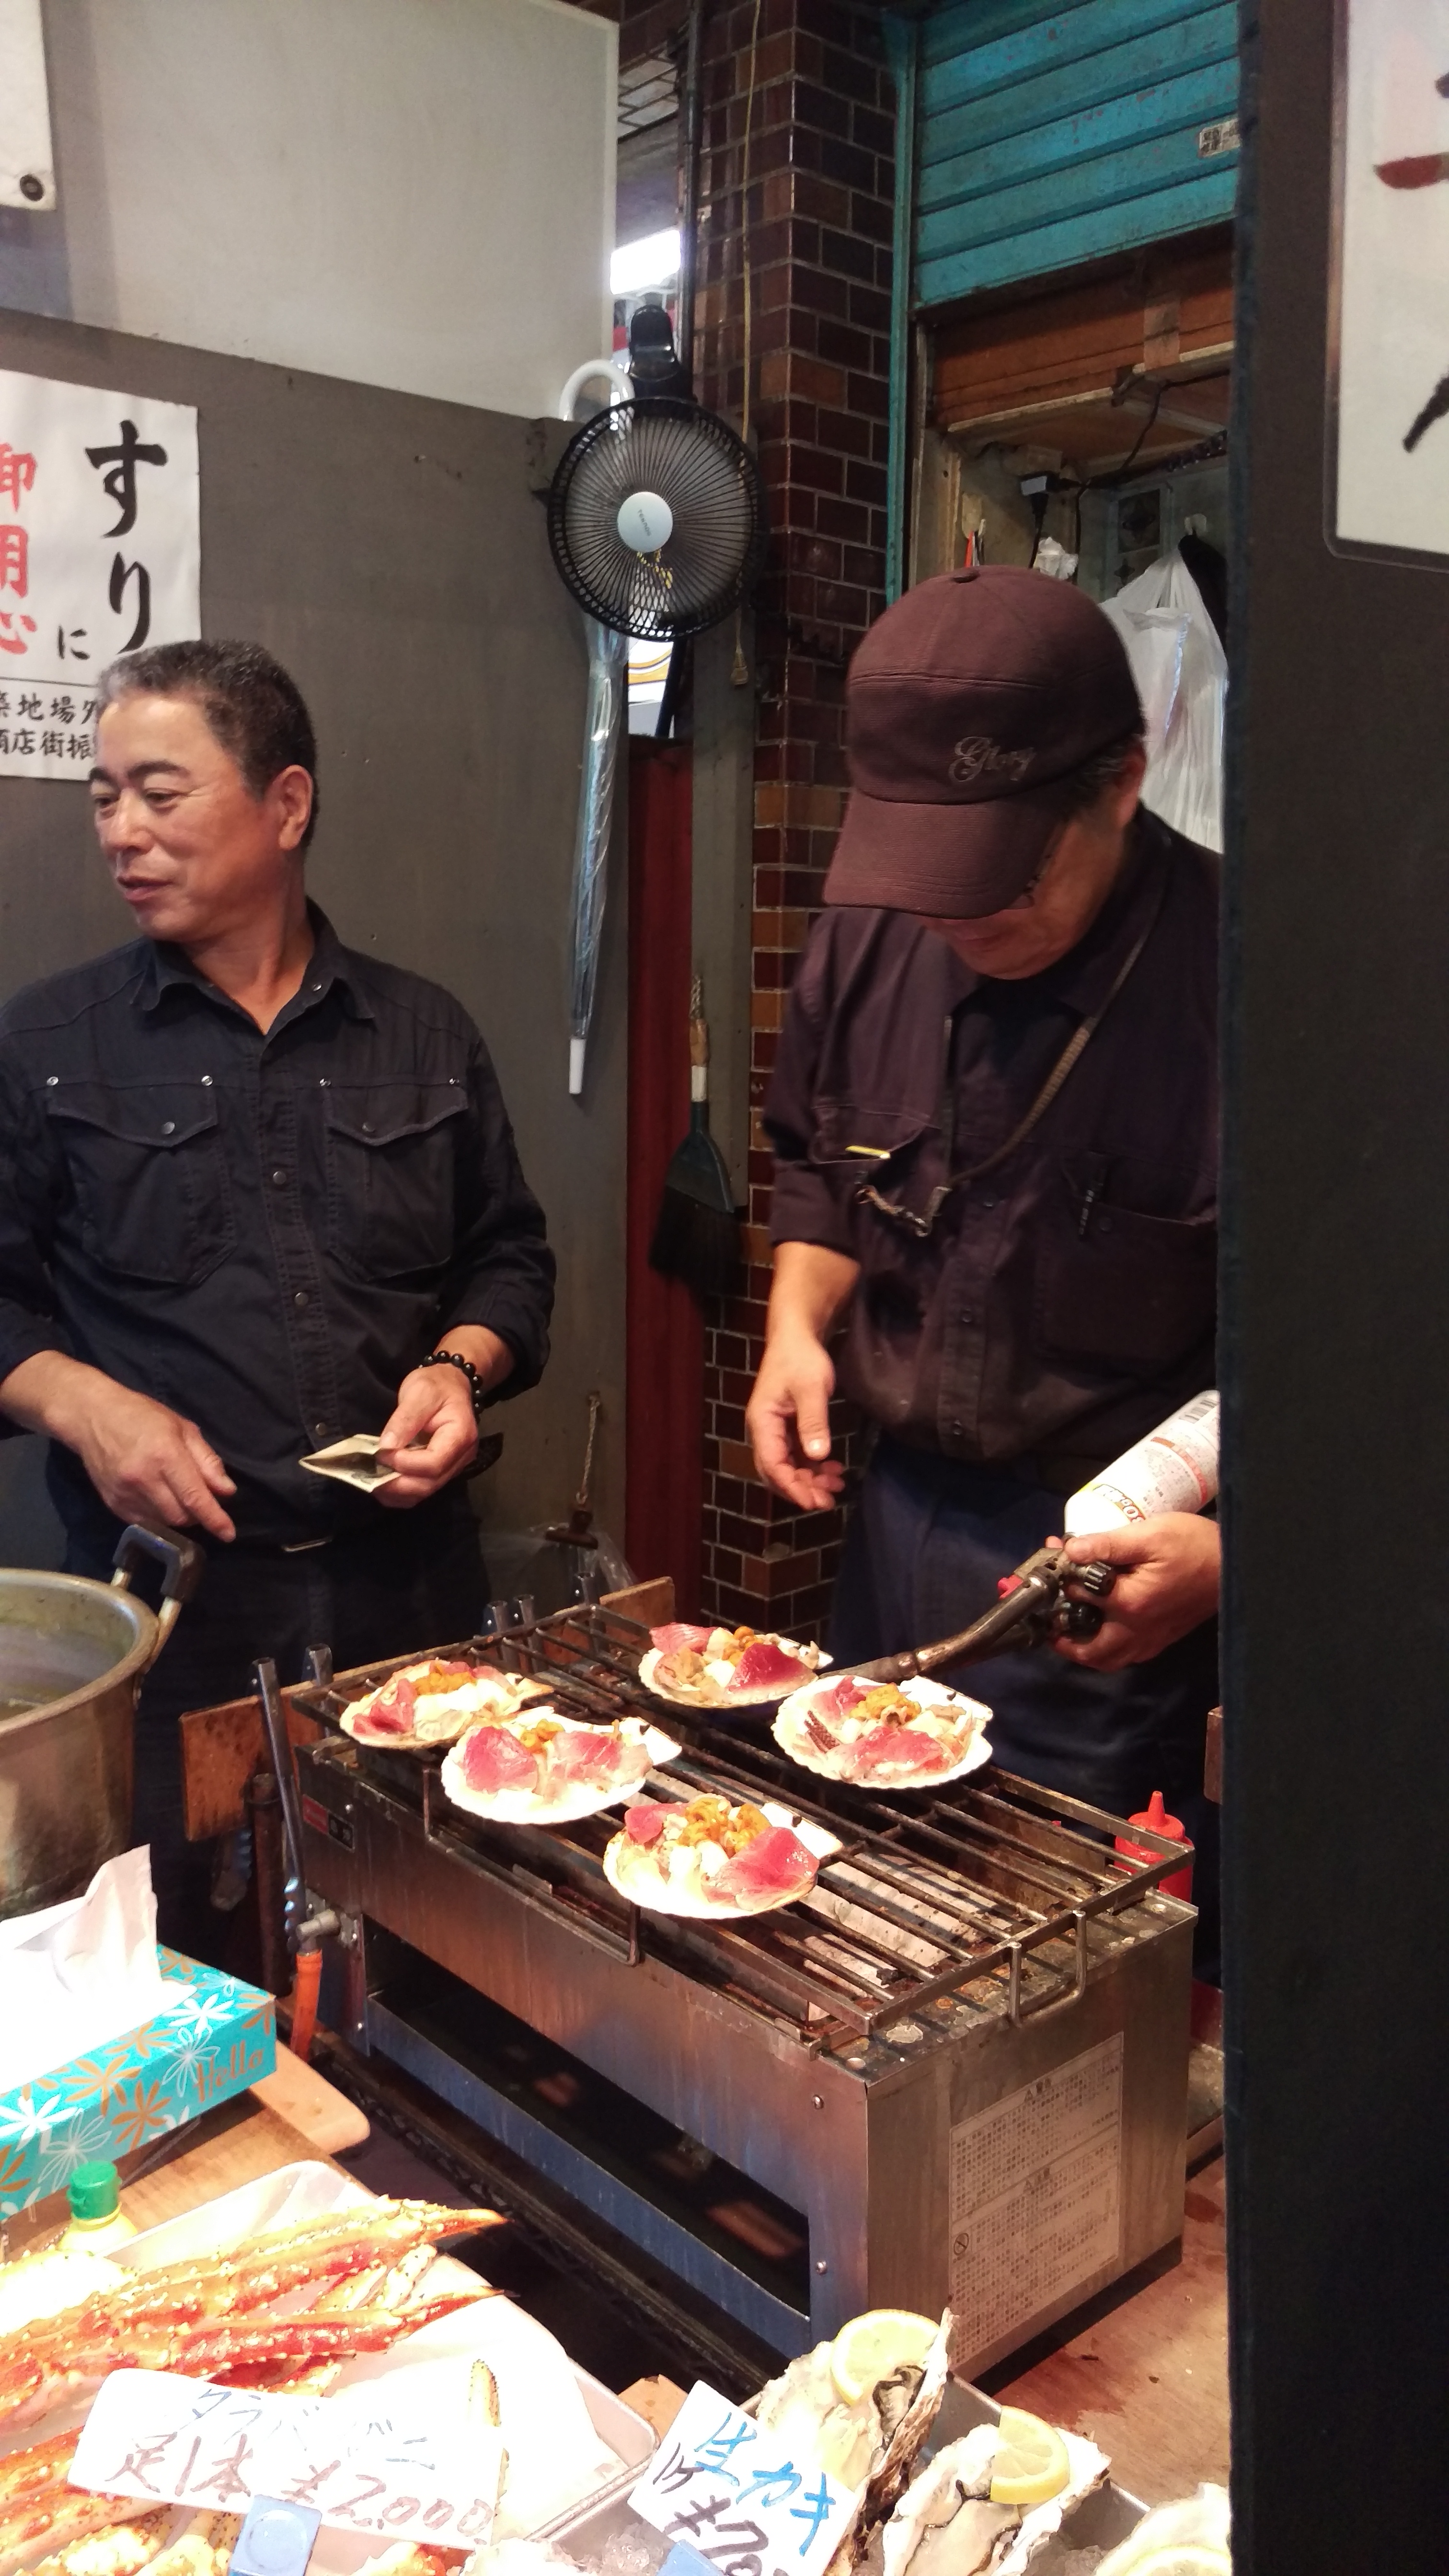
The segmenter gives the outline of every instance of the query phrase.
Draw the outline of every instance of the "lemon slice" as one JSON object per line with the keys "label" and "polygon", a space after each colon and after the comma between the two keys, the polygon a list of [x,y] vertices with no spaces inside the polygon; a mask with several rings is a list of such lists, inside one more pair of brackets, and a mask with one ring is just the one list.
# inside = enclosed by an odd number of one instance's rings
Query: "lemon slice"
{"label": "lemon slice", "polygon": [[939,2330],[937,2322],[914,2313],[881,2308],[855,2317],[840,2330],[831,2348],[830,2369],[835,2388],[845,2404],[856,2404],[878,2383],[902,2367],[921,2367]]}
{"label": "lemon slice", "polygon": [[992,2503],[1029,2506],[1046,2502],[1062,2491],[1070,2481],[1070,2463],[1061,2434],[1035,2416],[1008,2406],[1002,2409],[990,2491]]}
{"label": "lemon slice", "polygon": [[1135,2563],[1133,2576],[1231,2576],[1231,2559],[1228,2550],[1209,2543],[1183,2542],[1166,2544]]}

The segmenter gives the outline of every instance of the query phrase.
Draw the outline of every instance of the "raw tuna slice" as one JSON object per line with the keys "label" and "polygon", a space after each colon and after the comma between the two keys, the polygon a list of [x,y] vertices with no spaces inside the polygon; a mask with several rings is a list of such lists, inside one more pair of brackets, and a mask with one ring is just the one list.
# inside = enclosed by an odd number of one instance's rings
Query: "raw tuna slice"
{"label": "raw tuna slice", "polygon": [[858,1681],[851,1677],[844,1677],[835,1683],[812,1694],[809,1705],[815,1714],[826,1721],[843,1719],[851,1714],[857,1703],[872,1686]]}
{"label": "raw tuna slice", "polygon": [[643,1777],[651,1765],[647,1749],[617,1737],[610,1730],[584,1729],[561,1732],[549,1746],[549,1770],[554,1780],[596,1788],[623,1787]]}
{"label": "raw tuna slice", "polygon": [[671,1654],[687,1648],[701,1653],[712,1632],[708,1627],[678,1622],[671,1622],[651,1630],[651,1643],[659,1652]]}
{"label": "raw tuna slice", "polygon": [[728,1687],[731,1691],[765,1690],[784,1685],[795,1686],[803,1679],[804,1669],[800,1657],[787,1655],[772,1639],[756,1639],[746,1646],[735,1668],[734,1677]]}
{"label": "raw tuna slice", "polygon": [[466,1785],[482,1794],[537,1788],[539,1777],[539,1762],[505,1727],[482,1726],[465,1738],[461,1767]]}
{"label": "raw tuna slice", "polygon": [[655,1842],[663,1831],[667,1819],[668,1809],[664,1803],[642,1803],[629,1808],[625,1815],[625,1831],[631,1841],[647,1846]]}
{"label": "raw tuna slice", "polygon": [[410,1735],[413,1727],[413,1701],[410,1686],[402,1685],[408,1693],[406,1700],[401,1697],[401,1690],[391,1693],[388,1698],[362,1713],[355,1723],[367,1735],[382,1740]]}
{"label": "raw tuna slice", "polygon": [[756,1837],[718,1872],[711,1882],[711,1894],[736,1899],[758,1899],[764,1897],[797,1896],[806,1892],[816,1877],[817,1861],[796,1834],[787,1827],[772,1826]]}
{"label": "raw tuna slice", "polygon": [[916,1774],[950,1768],[950,1755],[947,1748],[925,1730],[882,1724],[860,1739],[851,1749],[856,1775],[863,1777],[880,1777],[890,1772]]}

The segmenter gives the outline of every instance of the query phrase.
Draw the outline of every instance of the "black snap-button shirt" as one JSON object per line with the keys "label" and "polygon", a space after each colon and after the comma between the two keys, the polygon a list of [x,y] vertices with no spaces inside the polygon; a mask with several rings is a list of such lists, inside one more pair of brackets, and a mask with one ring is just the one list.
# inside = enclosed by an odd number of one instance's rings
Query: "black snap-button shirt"
{"label": "black snap-button shirt", "polygon": [[[437,985],[344,948],[313,906],[314,951],[299,990],[265,1034],[176,949],[142,940],[23,991],[0,1012],[0,1380],[32,1354],[59,1348],[194,1419],[235,1477],[238,1538],[284,1544],[375,1522],[376,1505],[300,1468],[300,1455],[341,1435],[382,1429],[403,1377],[451,1326],[486,1325],[515,1353],[508,1397],[535,1384],[546,1360],[554,1273],[542,1212],[525,1183],[488,1049],[462,1007]],[[94,1534],[101,1505],[75,1457],[54,1447],[51,1487],[72,1534]]]}
{"label": "black snap-button shirt", "polygon": [[[775,1153],[772,1239],[828,1245],[862,1265],[841,1353],[841,1388],[898,1442],[988,1466],[1030,1460],[1065,1492],[1215,1380],[1218,861],[1141,811],[1118,885],[1076,949],[1039,976],[1008,982],[972,974],[937,935],[903,912],[834,907],[815,925],[792,990],[763,1119]],[[1101,1009],[1143,930],[1149,935],[1128,979],[1040,1123],[1009,1159],[951,1195],[925,1241],[893,1224],[858,1197],[862,1183],[918,1212],[948,1176],[984,1161],[1013,1134],[1081,1021]]]}

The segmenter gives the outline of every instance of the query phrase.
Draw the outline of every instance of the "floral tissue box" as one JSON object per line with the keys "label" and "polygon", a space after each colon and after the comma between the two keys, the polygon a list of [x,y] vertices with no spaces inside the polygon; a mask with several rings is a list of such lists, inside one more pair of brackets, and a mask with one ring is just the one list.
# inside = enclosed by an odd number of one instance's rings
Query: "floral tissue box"
{"label": "floral tissue box", "polygon": [[94,2052],[0,2094],[0,2221],[65,2186],[77,2164],[103,2156],[114,2160],[250,2086],[275,2070],[276,2051],[273,1997],[250,1985],[160,1946],[157,1959],[163,1978],[176,1988],[172,2007]]}

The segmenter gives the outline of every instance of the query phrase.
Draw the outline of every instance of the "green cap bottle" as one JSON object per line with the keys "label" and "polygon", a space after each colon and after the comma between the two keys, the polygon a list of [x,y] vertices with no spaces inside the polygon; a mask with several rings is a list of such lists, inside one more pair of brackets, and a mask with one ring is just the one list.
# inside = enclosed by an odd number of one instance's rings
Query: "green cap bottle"
{"label": "green cap bottle", "polygon": [[136,2234],[136,2225],[121,2209],[119,2179],[116,2164],[100,2158],[77,2166],[67,2187],[71,2219],[58,2242],[61,2251],[84,2249],[96,2254],[108,2254]]}
{"label": "green cap bottle", "polygon": [[119,2178],[116,2165],[109,2160],[97,2159],[82,2164],[75,2169],[68,2186],[68,2199],[72,2221],[95,2224],[111,2218],[119,2209]]}

